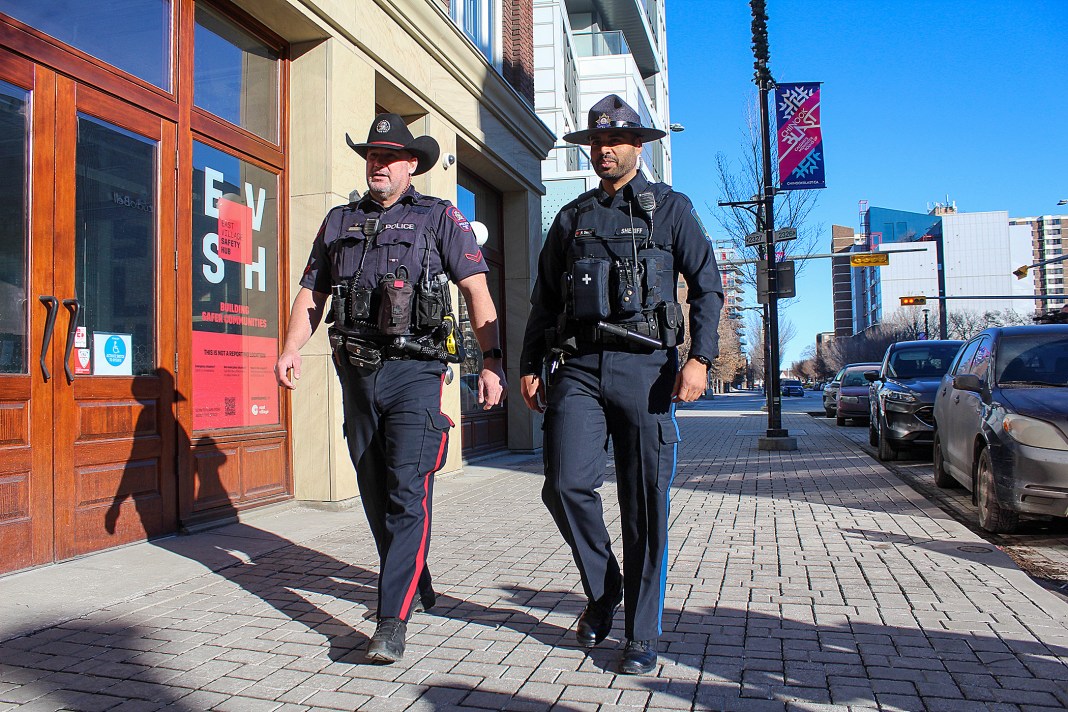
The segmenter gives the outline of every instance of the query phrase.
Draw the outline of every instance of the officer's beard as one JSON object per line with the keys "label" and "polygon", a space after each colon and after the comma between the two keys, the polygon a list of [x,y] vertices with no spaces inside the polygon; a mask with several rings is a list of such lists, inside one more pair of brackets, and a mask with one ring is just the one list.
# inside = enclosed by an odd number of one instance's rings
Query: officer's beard
{"label": "officer's beard", "polygon": [[405,192],[411,184],[411,176],[410,174],[400,183],[389,182],[387,186],[381,187],[373,187],[369,182],[368,189],[372,199],[381,204],[390,203]]}
{"label": "officer's beard", "polygon": [[637,156],[629,157],[614,155],[614,162],[609,162],[606,167],[602,168],[597,162],[592,163],[595,172],[600,178],[611,181],[614,181],[625,176],[634,171],[637,165]]}

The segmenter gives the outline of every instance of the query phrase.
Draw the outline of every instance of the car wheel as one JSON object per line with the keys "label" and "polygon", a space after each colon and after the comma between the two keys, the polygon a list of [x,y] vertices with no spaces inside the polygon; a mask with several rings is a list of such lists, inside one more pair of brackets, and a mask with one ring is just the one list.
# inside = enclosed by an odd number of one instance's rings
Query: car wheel
{"label": "car wheel", "polygon": [[875,426],[875,419],[869,419],[869,435],[868,437],[869,445],[873,446],[877,446],[878,442],[878,433]]}
{"label": "car wheel", "polygon": [[839,426],[845,426],[846,424],[847,419],[844,417],[840,416],[836,416],[836,425]]}
{"label": "car wheel", "polygon": [[994,533],[1012,533],[1017,529],[1020,515],[1001,506],[997,499],[993,477],[992,464],[988,449],[984,449],[980,454],[977,467],[977,479],[976,496],[979,513],[979,524],[984,530]]}
{"label": "car wheel", "polygon": [[886,436],[885,421],[880,421],[880,425],[879,430],[877,446],[877,455],[879,460],[884,461],[892,461],[896,459],[897,455],[897,449],[889,440]]}
{"label": "car wheel", "polygon": [[932,449],[934,479],[935,485],[941,488],[953,488],[958,486],[957,482],[950,474],[946,468],[943,452],[940,440],[940,436],[937,431],[934,434]]}

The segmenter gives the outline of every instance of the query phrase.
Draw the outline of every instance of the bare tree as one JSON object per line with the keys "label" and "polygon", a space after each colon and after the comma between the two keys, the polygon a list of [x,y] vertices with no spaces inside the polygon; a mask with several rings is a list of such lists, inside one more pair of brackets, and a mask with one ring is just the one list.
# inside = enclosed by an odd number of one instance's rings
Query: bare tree
{"label": "bare tree", "polygon": [[1019,312],[1011,309],[997,310],[989,310],[981,313],[973,310],[954,308],[947,316],[947,338],[968,340],[983,330],[990,327],[1034,324],[1033,314]]}
{"label": "bare tree", "polygon": [[[766,350],[764,338],[763,319],[762,313],[758,311],[748,312],[746,323],[746,330],[750,337],[751,346],[749,352],[751,369],[763,379]],[[777,366],[781,369],[781,356],[784,352],[785,348],[796,336],[797,328],[793,322],[788,320],[780,320],[778,335],[780,362]]]}
{"label": "bare tree", "polygon": [[[747,95],[739,158],[733,161],[721,152],[716,155],[717,180],[723,200],[733,202],[744,201],[763,194],[763,169],[759,123],[759,109],[757,93]],[[775,202],[774,221],[776,228],[791,227],[797,229],[797,239],[776,244],[784,259],[799,255],[810,254],[814,251],[822,226],[818,224],[809,225],[808,220],[818,198],[818,190],[798,190],[779,193]],[[705,203],[726,235],[725,240],[740,255],[763,256],[763,247],[758,250],[746,246],[744,237],[757,230],[755,216],[743,208],[722,208]],[[756,287],[757,282],[757,264],[741,264],[743,283]],[[777,186],[779,182],[777,164],[776,143],[772,141],[773,180]],[[795,274],[800,274],[807,260],[795,259]]]}
{"label": "bare tree", "polygon": [[717,383],[717,390],[721,390],[723,384],[733,384],[745,373],[746,359],[741,347],[738,329],[739,324],[737,320],[722,318],[719,325],[719,355],[713,362],[709,372],[710,379]]}

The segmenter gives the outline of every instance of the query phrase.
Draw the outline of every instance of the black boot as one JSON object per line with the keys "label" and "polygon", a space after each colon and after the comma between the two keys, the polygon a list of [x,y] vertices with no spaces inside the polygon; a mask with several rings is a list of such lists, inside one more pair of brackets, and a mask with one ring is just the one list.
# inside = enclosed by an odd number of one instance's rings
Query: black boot
{"label": "black boot", "polygon": [[609,596],[588,604],[579,618],[576,629],[576,640],[581,647],[591,647],[600,643],[608,636],[611,630],[615,611],[621,600],[619,596]]}
{"label": "black boot", "polygon": [[376,630],[370,642],[367,652],[367,659],[373,663],[390,664],[403,658],[405,646],[406,623],[398,618],[383,618],[379,622]]}
{"label": "black boot", "polygon": [[620,667],[620,672],[624,674],[645,674],[650,672],[655,668],[657,661],[657,654],[656,641],[637,641],[629,640],[626,645]]}

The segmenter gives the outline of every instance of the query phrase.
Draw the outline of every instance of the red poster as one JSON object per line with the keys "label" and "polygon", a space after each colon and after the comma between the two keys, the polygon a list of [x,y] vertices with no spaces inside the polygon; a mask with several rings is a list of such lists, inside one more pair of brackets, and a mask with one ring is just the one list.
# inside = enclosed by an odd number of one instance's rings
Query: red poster
{"label": "red poster", "polygon": [[278,351],[278,340],[275,338],[193,331],[193,426],[195,430],[275,424],[279,422],[279,390],[273,371]]}
{"label": "red poster", "polygon": [[252,264],[252,229],[253,213],[250,207],[222,198],[217,200],[219,216],[218,221],[218,255],[225,260],[247,264]]}

